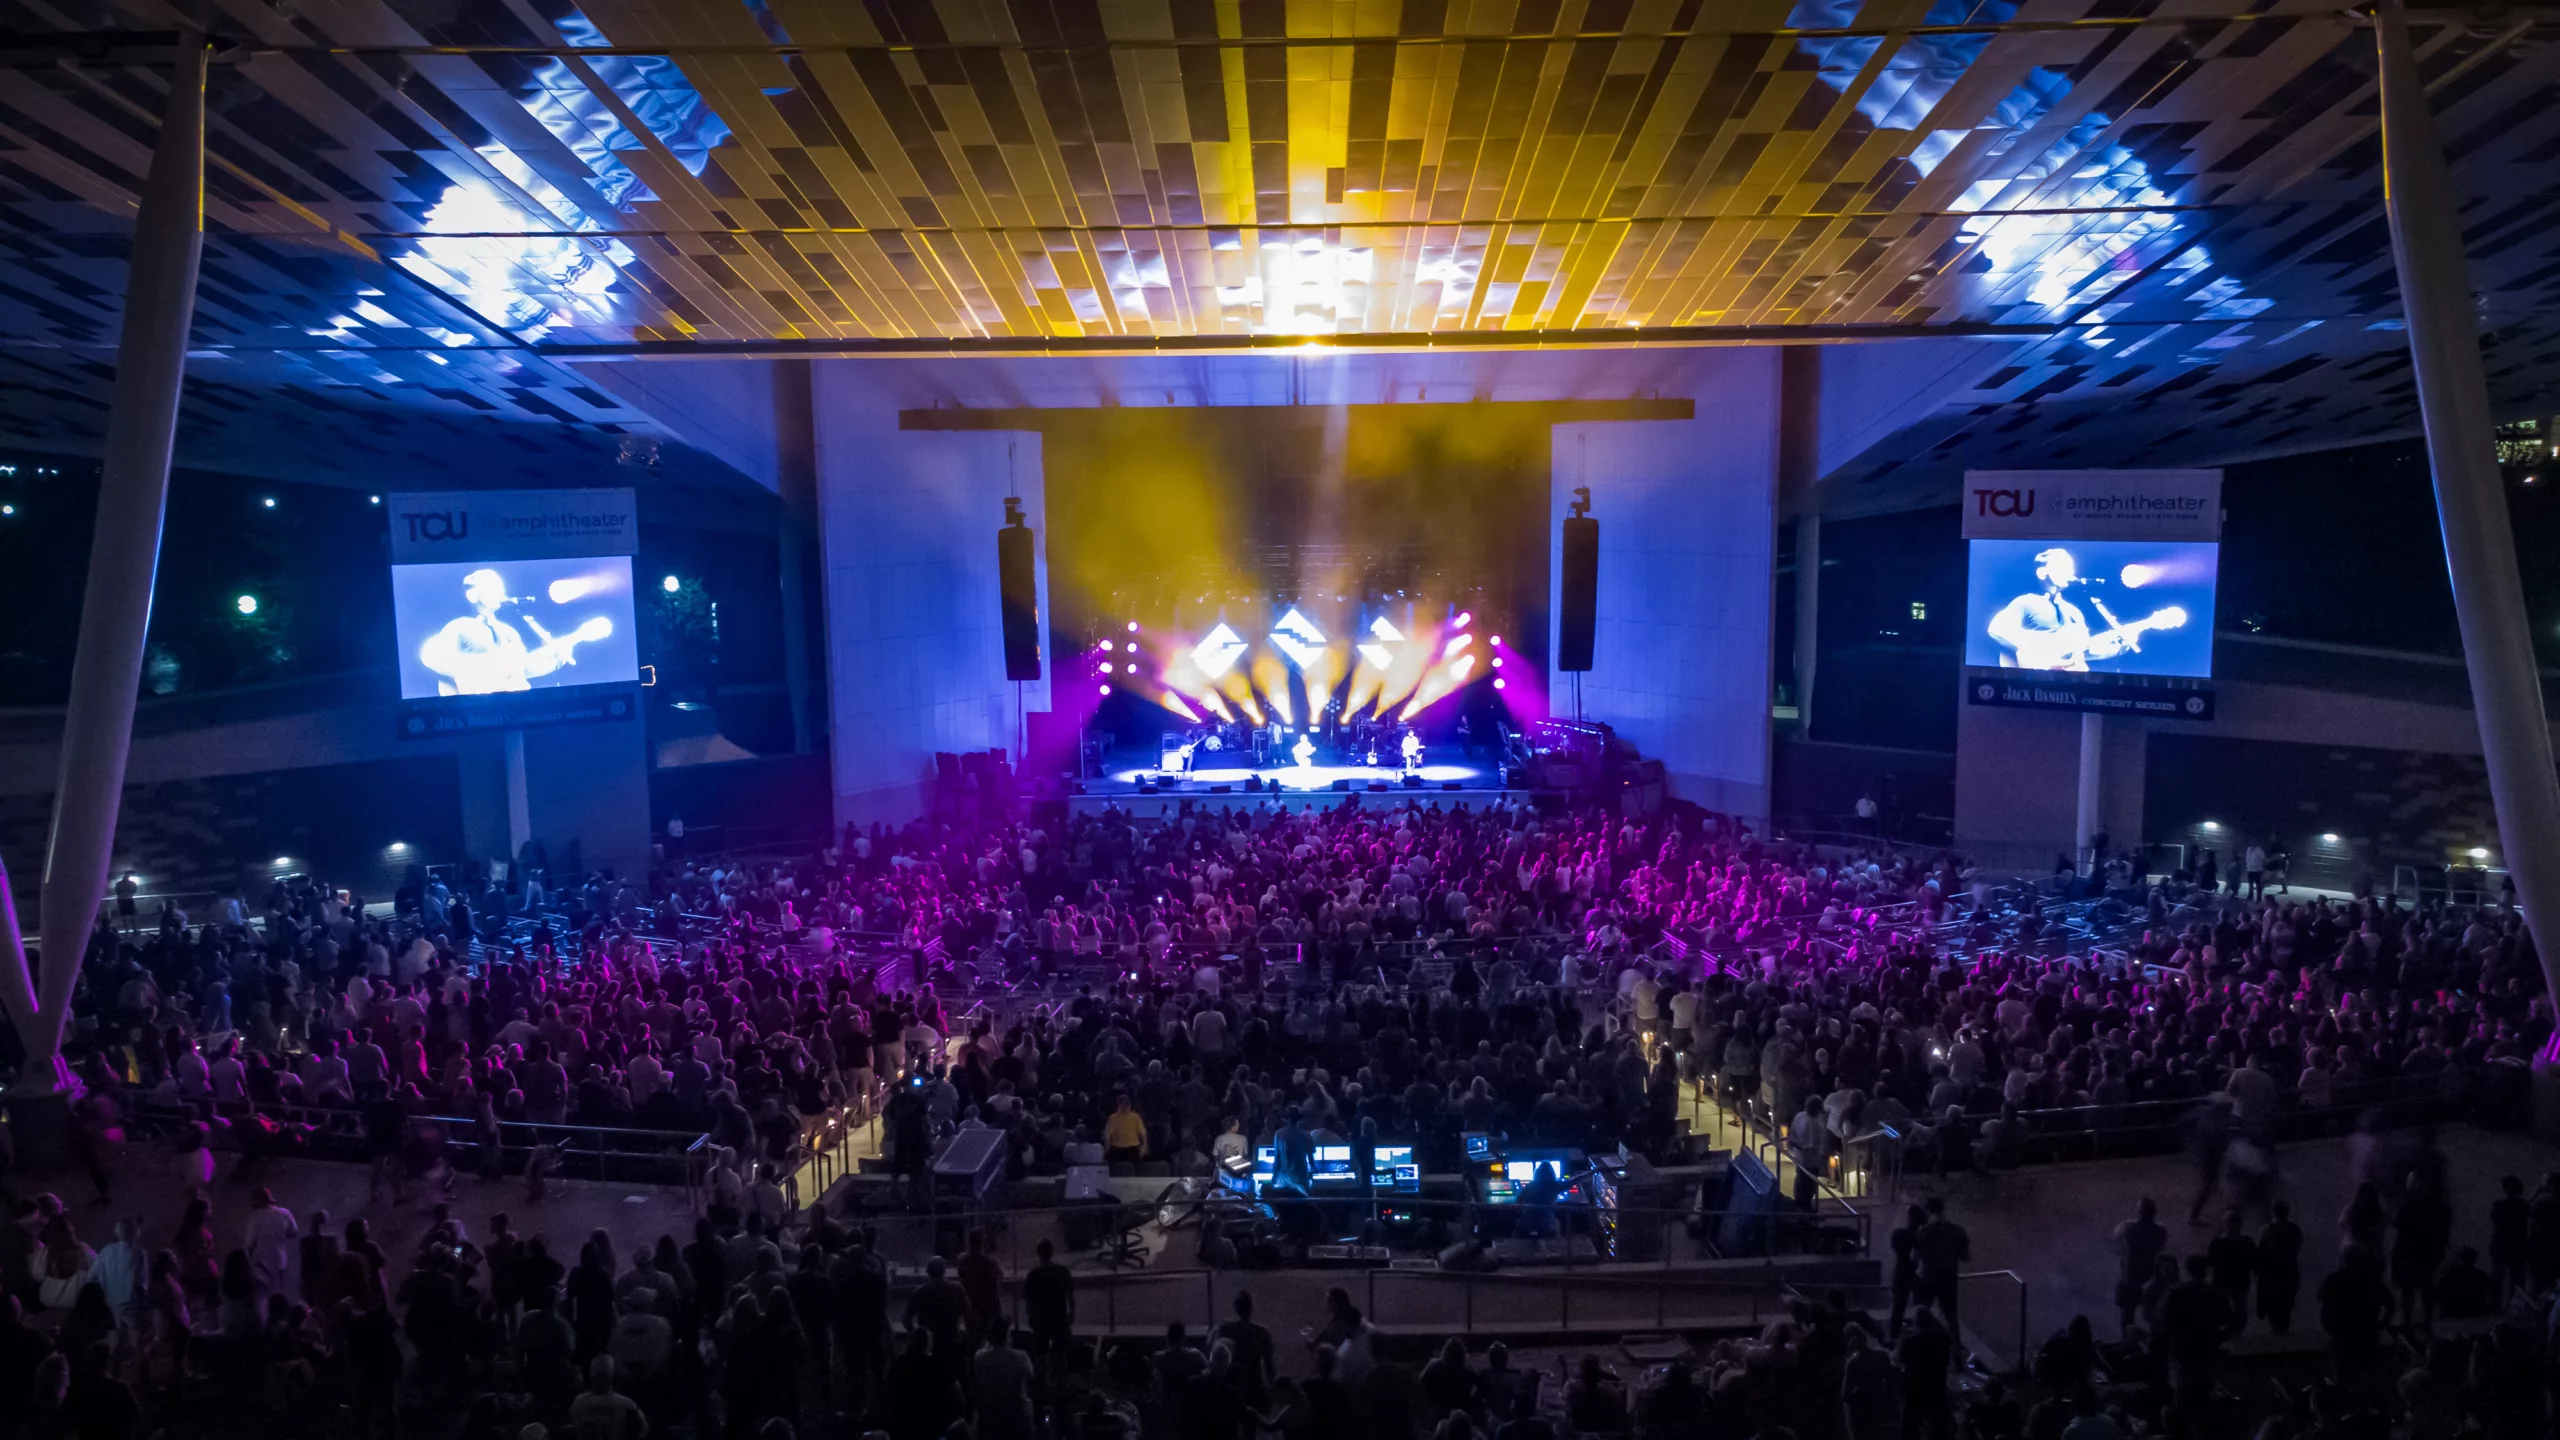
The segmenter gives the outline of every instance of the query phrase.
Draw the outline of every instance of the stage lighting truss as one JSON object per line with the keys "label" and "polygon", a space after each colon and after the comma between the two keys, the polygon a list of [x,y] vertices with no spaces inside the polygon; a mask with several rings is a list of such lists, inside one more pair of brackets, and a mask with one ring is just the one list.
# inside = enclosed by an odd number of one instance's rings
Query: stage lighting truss
{"label": "stage lighting truss", "polygon": [[1221,621],[1191,650],[1191,657],[1202,675],[1213,681],[1225,675],[1245,653],[1248,645],[1227,625]]}
{"label": "stage lighting truss", "polygon": [[1293,606],[1284,615],[1268,637],[1272,646],[1286,656],[1302,671],[1314,663],[1323,655],[1327,640],[1325,634]]}

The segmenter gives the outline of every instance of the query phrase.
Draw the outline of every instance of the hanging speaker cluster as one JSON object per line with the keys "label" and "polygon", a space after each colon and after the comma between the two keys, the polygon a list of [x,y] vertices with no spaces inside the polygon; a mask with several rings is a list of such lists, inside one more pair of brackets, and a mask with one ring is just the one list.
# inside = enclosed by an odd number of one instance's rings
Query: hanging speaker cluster
{"label": "hanging speaker cluster", "polygon": [[1589,672],[1593,667],[1599,546],[1599,524],[1590,514],[1590,487],[1577,486],[1573,506],[1562,527],[1557,670],[1564,672]]}
{"label": "hanging speaker cluster", "polygon": [[1034,533],[1025,522],[1019,497],[1005,498],[1005,522],[998,535],[1003,647],[1007,680],[1034,681],[1041,679],[1040,620],[1036,586]]}

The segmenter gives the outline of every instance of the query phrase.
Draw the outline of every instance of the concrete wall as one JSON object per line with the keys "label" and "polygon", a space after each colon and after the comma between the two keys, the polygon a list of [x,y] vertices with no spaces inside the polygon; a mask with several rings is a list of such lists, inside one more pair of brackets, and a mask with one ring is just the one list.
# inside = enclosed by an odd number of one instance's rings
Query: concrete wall
{"label": "concrete wall", "polygon": [[[1580,679],[1584,716],[1609,723],[1648,755],[1663,760],[1676,797],[1756,818],[1769,814],[1769,675],[1780,357],[1775,349],[1699,351],[1662,391],[1696,398],[1695,420],[1558,425],[1553,432],[1554,523],[1560,526],[1577,485],[1589,485],[1601,535],[1594,669]],[[1570,714],[1573,677],[1553,672],[1549,686],[1555,713]]]}
{"label": "concrete wall", "polygon": [[[127,768],[128,786],[302,769],[419,755],[450,754],[456,758],[464,844],[471,855],[497,857],[508,852],[504,757],[500,737],[495,734],[408,741],[399,738],[388,698],[326,704],[293,713],[154,732],[147,727],[134,738]],[[59,712],[18,712],[0,742],[0,796],[48,796],[57,781]],[[388,686],[388,675],[351,678],[347,688],[355,690],[372,680]],[[34,862],[14,852],[8,856],[13,876]]]}
{"label": "concrete wall", "polygon": [[[279,775],[450,754],[460,823],[458,852],[419,854],[424,863],[510,857],[503,736],[494,733],[411,741],[397,735],[386,674],[297,686],[275,703],[301,706],[290,713],[195,725],[157,711],[224,702],[222,697],[147,704],[127,767],[127,805],[148,804],[159,787],[226,777]],[[647,760],[643,727],[637,722],[527,730],[528,796],[534,833],[551,845],[556,862],[573,836],[589,862],[630,870],[644,863],[649,843]],[[33,800],[39,813],[55,785],[60,712],[19,711],[0,720],[0,800]],[[42,863],[42,828],[21,826],[11,829],[5,858],[23,899]],[[249,842],[245,854],[280,848]],[[399,817],[385,816],[393,834]]]}
{"label": "concrete wall", "polygon": [[[926,808],[936,752],[1017,748],[1016,686],[1004,679],[996,543],[1006,495],[1020,495],[1044,551],[1047,534],[1040,439],[1035,433],[902,431],[898,426],[899,400],[860,364],[828,361],[815,367],[816,448],[832,712],[834,805],[837,822],[909,821]],[[1025,712],[1049,709],[1047,656],[1043,680],[1022,687]],[[1042,614],[1048,613],[1043,559]]]}
{"label": "concrete wall", "polygon": [[[1857,460],[1860,455],[1906,428],[1934,416],[1950,395],[1969,388],[2007,361],[2020,348],[2016,341],[1961,338],[1929,338],[1879,343],[1820,346],[1820,425],[1817,475],[1826,477]],[[1855,498],[1834,496],[1825,513],[1836,514],[1857,506]]]}
{"label": "concrete wall", "polygon": [[776,366],[780,361],[719,359],[715,360],[586,362],[572,368],[627,404],[646,413],[675,436],[769,489],[781,490],[783,458],[777,436]]}
{"label": "concrete wall", "polygon": [[[2217,719],[2202,724],[2138,717],[2107,717],[2100,825],[2114,843],[2175,837],[2150,833],[2144,802],[2151,732],[2453,755],[2479,754],[2476,717],[2468,707],[2369,696],[2298,686],[2225,681],[2217,685]],[[1959,700],[1955,844],[1993,865],[2042,865],[2070,847],[2073,835],[2080,718],[2075,714],[1971,705]]]}
{"label": "concrete wall", "polygon": [[[1766,814],[1769,593],[1776,457],[1777,351],[1741,349],[1527,355],[1265,356],[1143,360],[825,361],[814,367],[837,819],[905,821],[923,808],[934,752],[1014,746],[1014,690],[1002,679],[993,536],[1006,493],[1023,494],[1045,544],[1041,449],[1031,433],[899,430],[898,411],[942,406],[1064,408],[1104,405],[1352,404],[1694,397],[1696,420],[1557,427],[1555,493],[1577,484],[1585,451],[1603,515],[1602,670],[1585,684],[1586,712],[1618,726],[1671,770],[1675,794],[1719,808]],[[1046,687],[1033,686],[1026,708],[1047,710]]]}
{"label": "concrete wall", "polygon": [[555,869],[566,866],[566,846],[577,843],[584,868],[610,868],[623,875],[645,874],[651,846],[647,743],[642,724],[585,724],[525,730],[526,799],[533,834],[545,842]]}

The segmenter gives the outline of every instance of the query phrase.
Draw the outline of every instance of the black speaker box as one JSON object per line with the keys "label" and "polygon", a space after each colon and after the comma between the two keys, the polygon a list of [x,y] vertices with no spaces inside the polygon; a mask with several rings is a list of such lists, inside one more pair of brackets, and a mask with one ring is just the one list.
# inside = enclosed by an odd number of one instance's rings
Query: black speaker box
{"label": "black speaker box", "polygon": [[1033,531],[1022,525],[1008,525],[998,531],[1002,634],[1007,680],[1035,681],[1041,678],[1040,619],[1037,601]]}
{"label": "black speaker box", "polygon": [[1567,672],[1587,672],[1592,669],[1595,635],[1599,521],[1587,516],[1576,516],[1563,521],[1557,669]]}

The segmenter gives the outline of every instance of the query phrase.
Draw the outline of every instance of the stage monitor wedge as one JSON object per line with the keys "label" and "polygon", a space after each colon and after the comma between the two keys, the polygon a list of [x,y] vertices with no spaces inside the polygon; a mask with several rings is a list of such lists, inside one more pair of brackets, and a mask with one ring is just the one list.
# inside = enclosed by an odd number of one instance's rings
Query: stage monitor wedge
{"label": "stage monitor wedge", "polygon": [[1599,552],[1598,521],[1588,514],[1589,488],[1578,486],[1573,513],[1563,522],[1558,632],[1557,669],[1562,672],[1588,672],[1593,668]]}
{"label": "stage monitor wedge", "polygon": [[1018,682],[1038,681],[1042,676],[1034,533],[1024,522],[1019,497],[1006,498],[1006,521],[998,536],[1003,644],[1006,678]]}

